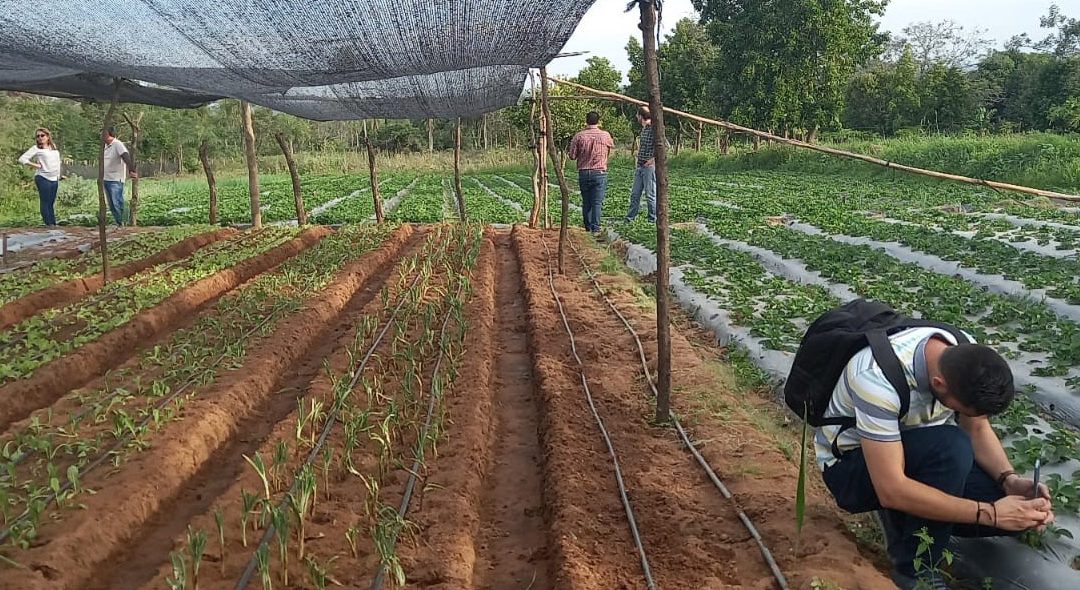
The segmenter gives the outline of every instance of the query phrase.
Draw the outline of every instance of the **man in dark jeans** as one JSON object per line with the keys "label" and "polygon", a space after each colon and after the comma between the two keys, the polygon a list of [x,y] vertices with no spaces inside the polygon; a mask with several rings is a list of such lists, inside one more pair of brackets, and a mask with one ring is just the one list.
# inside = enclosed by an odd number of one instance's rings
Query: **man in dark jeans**
{"label": "man in dark jeans", "polygon": [[[853,356],[832,394],[825,417],[854,417],[855,427],[825,426],[817,429],[815,440],[817,459],[825,482],[841,508],[852,513],[877,511],[886,537],[895,583],[903,590],[915,589],[922,578],[924,588],[946,588],[943,580],[934,573],[952,536],[998,536],[1046,526],[1054,520],[1048,488],[1016,475],[987,417],[1005,410],[1014,398],[1013,374],[1005,360],[992,349],[976,344],[960,344],[947,332],[933,328],[912,328],[890,336],[890,342],[912,387],[908,414],[899,417],[900,399],[867,348]],[[921,556],[921,568],[915,564],[920,541],[915,535],[924,527],[933,541],[928,554]]]}
{"label": "man in dark jeans", "polygon": [[599,233],[602,206],[605,196],[607,180],[607,160],[614,145],[611,135],[599,128],[599,114],[594,111],[586,114],[586,128],[574,135],[569,148],[569,158],[577,161],[580,189],[582,197],[582,211],[584,226],[588,232]]}

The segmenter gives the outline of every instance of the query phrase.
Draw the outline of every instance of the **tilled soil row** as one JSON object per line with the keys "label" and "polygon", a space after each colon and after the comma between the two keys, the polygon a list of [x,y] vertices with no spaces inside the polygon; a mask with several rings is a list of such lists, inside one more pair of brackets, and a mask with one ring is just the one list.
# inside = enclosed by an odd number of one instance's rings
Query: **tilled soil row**
{"label": "tilled soil row", "polygon": [[107,370],[118,366],[156,338],[179,326],[202,307],[247,281],[311,247],[332,231],[324,227],[314,227],[304,231],[294,239],[196,282],[176,292],[157,305],[139,313],[126,323],[66,355],[41,366],[27,379],[8,383],[0,388],[0,430],[5,430],[13,422],[24,418],[35,410],[48,406],[68,392],[84,385]]}
{"label": "tilled soil row", "polygon": [[[6,329],[46,309],[64,306],[100,289],[104,284],[102,275],[96,274],[66,281],[23,296],[0,307],[0,330]],[[230,228],[224,228],[189,237],[157,253],[147,257],[110,270],[110,280],[119,280],[160,264],[186,258],[196,251],[206,246],[237,234],[237,230]]]}
{"label": "tilled soil row", "polygon": [[[15,590],[30,589],[72,590],[94,587],[115,573],[101,570],[111,557],[128,549],[139,556],[141,547],[127,547],[150,520],[165,510],[216,453],[231,442],[249,436],[240,428],[269,402],[281,384],[311,352],[341,327],[337,321],[356,293],[386,265],[397,258],[414,233],[408,225],[395,232],[380,248],[365,254],[339,272],[333,282],[252,351],[243,366],[226,376],[183,410],[185,418],[171,422],[155,435],[155,445],[129,462],[116,474],[91,477],[84,485],[101,491],[95,496],[80,496],[87,509],[69,513],[63,521],[42,526],[40,533],[48,542],[14,556],[29,569],[15,570],[5,575],[5,587]],[[322,353],[315,368],[307,368],[314,376],[322,362]],[[289,394],[285,401],[295,408],[295,396]],[[192,496],[202,496],[196,489]]]}

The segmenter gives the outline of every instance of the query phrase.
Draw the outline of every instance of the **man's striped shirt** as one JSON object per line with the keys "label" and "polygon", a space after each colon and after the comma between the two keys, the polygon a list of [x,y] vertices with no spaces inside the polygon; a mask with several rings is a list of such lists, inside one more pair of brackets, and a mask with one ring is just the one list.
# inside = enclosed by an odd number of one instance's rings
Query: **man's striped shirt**
{"label": "man's striped shirt", "polygon": [[[898,421],[900,406],[899,395],[890,384],[875,361],[869,346],[852,357],[834,390],[824,417],[854,417],[857,425],[844,431],[837,441],[838,450],[842,453],[858,448],[863,439],[885,442],[901,441],[901,431],[916,428],[955,424],[955,413],[937,401],[931,392],[925,357],[925,346],[930,337],[939,336],[950,344],[956,344],[955,340],[948,332],[932,328],[913,328],[891,335],[890,341],[899,359],[911,388],[909,411],[902,423]],[[816,429],[815,448],[819,467],[823,469],[837,460],[831,448],[840,426],[827,426]]]}

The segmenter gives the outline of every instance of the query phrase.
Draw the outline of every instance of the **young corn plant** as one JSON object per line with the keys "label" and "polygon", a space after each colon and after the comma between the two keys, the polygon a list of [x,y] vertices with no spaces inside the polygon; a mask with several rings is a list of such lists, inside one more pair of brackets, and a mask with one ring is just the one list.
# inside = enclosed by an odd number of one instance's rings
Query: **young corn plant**
{"label": "young corn plant", "polygon": [[[295,493],[288,494],[287,499],[290,507],[297,520],[298,559],[303,559],[305,554],[305,526],[307,518],[311,512],[316,494],[316,476],[310,464],[305,464],[298,478],[298,488]],[[279,536],[285,533],[279,531]]]}
{"label": "young corn plant", "polygon": [[264,590],[272,590],[272,578],[270,569],[269,548],[266,544],[258,548],[255,553],[256,562]]}
{"label": "young corn plant", "polygon": [[282,566],[281,581],[283,586],[288,587],[288,567],[289,531],[290,521],[287,509],[284,507],[279,508],[281,509],[270,507],[270,518],[272,524],[276,530],[276,538],[278,542],[279,558]]}
{"label": "young corn plant", "polygon": [[193,590],[198,590],[199,586],[199,573],[207,541],[207,535],[205,531],[200,530],[196,532],[188,525],[187,534],[188,549],[191,557],[192,585]]}
{"label": "young corn plant", "polygon": [[166,582],[170,590],[187,590],[187,570],[185,560],[183,554],[176,551],[170,552],[170,560],[172,567],[172,577],[167,577]]}
{"label": "young corn plant", "polygon": [[334,453],[334,449],[329,446],[324,450],[322,460],[324,487],[324,493],[326,500],[330,500],[331,496],[330,483],[330,477]]}
{"label": "young corn plant", "polygon": [[258,497],[243,490],[241,490],[242,503],[241,524],[242,545],[246,548],[247,544],[246,534],[247,530],[247,523],[249,519],[259,502]]}
{"label": "young corn plant", "polygon": [[360,529],[356,526],[350,526],[346,531],[345,536],[350,549],[350,553],[354,559],[358,557],[358,550],[357,543],[360,532]]}
{"label": "young corn plant", "polygon": [[270,485],[266,466],[260,453],[256,452],[253,458],[243,455],[244,459],[253,467],[263,483],[265,498],[266,502],[271,502],[271,496]]}
{"label": "young corn plant", "polygon": [[271,469],[271,476],[273,484],[275,490],[280,490],[283,484],[283,477],[282,472],[286,465],[288,458],[288,445],[287,441],[283,440],[278,442],[275,448],[275,452]]}
{"label": "young corn plant", "polygon": [[325,567],[321,565],[312,557],[305,558],[305,563],[312,583],[316,590],[325,590],[328,578],[328,573]]}
{"label": "young corn plant", "polygon": [[223,578],[225,574],[226,551],[225,536],[225,520],[224,515],[221,509],[217,509],[213,512],[213,516],[218,534],[220,553],[220,571]]}

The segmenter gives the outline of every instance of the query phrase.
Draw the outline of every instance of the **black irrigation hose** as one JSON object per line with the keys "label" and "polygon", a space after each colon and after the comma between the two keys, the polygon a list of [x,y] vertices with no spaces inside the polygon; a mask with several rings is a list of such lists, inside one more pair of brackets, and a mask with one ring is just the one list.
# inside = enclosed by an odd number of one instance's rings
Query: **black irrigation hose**
{"label": "black irrigation hose", "polygon": [[[355,388],[367,364],[374,354],[394,321],[398,313],[407,301],[406,294],[413,289],[423,275],[418,273],[409,286],[401,295],[398,303],[392,311],[385,324],[361,361],[353,371],[353,375],[348,388],[350,392]],[[247,566],[235,586],[233,590],[242,590],[246,588],[255,572],[257,565],[255,554],[268,545],[275,535],[275,528],[273,524],[269,524],[259,543],[254,550]],[[336,423],[341,406],[333,408],[316,444],[305,460],[296,471],[300,471],[314,461]],[[280,511],[287,501],[288,496],[294,492],[299,484],[299,479],[294,476],[292,484],[277,507]]]}
{"label": "black irrigation hose", "polygon": [[[672,412],[672,421],[683,443],[690,451],[698,463],[706,472],[710,480],[726,499],[732,502],[740,520],[756,542],[763,557],[782,590],[788,590],[789,586],[786,579],[759,532],[734,498],[732,494],[692,442],[676,416]],[[649,370],[647,360],[640,337],[626,318],[599,285],[595,275],[572,240],[568,240],[579,261],[591,280],[595,288],[610,308],[619,318],[635,341],[646,378],[655,398],[658,394],[653,376]]]}
{"label": "black irrigation hose", "polygon": [[[78,471],[80,480],[103,464],[117,451],[129,443],[133,437],[133,433],[128,433],[103,452],[99,453],[96,459]],[[154,409],[160,409],[166,406],[181,395],[187,388],[195,384],[196,376],[192,378],[174,392],[163,398],[156,404]],[[10,525],[0,532],[0,543],[5,542],[15,527],[28,519],[30,512],[28,506]],[[56,501],[59,496],[71,489],[73,485],[71,481],[67,481],[58,491],[50,494],[45,500],[45,506],[47,507]],[[271,312],[257,325],[241,337],[245,339],[255,332],[263,327],[272,319],[275,312]],[[153,418],[152,412],[139,423],[135,430],[141,432]],[[32,451],[16,459],[13,463],[17,465],[38,451]],[[214,367],[221,363],[227,353],[223,354],[209,366]],[[89,412],[82,412],[83,416]]]}
{"label": "black irrigation hose", "polygon": [[[441,346],[451,315],[447,314],[440,331],[440,351],[432,375],[431,387],[429,393],[429,401],[423,430],[418,442],[418,447],[406,486],[404,494],[398,510],[399,517],[404,518],[408,510],[421,467],[422,446],[430,432],[430,428],[437,399],[435,392],[435,387],[439,370],[445,357],[445,349]],[[381,590],[386,573],[385,564],[381,562],[371,586],[371,590]],[[396,547],[397,538],[395,537],[393,541]],[[463,291],[459,286],[458,295]]]}
{"label": "black irrigation hose", "polygon": [[603,437],[612,461],[621,499],[638,553],[647,585],[650,590],[656,590],[656,586],[629,499],[616,453],[609,435],[603,421],[596,408],[589,387],[585,372],[584,364],[577,351],[576,342],[560,298],[554,284],[554,273],[550,263],[551,251],[546,241],[541,236],[541,240],[547,253],[545,261],[548,269],[549,286],[558,308],[564,328],[570,340],[572,354],[578,364],[581,381],[589,406]]}

